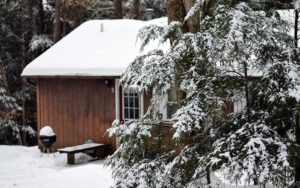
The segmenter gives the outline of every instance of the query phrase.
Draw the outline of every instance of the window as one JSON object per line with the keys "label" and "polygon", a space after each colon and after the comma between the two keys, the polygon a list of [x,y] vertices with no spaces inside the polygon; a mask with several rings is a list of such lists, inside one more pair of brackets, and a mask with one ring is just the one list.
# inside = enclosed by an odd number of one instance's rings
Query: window
{"label": "window", "polygon": [[123,94],[123,113],[124,119],[139,119],[140,117],[140,98],[139,94],[132,89],[124,89]]}
{"label": "window", "polygon": [[[177,103],[177,98],[176,91],[173,87],[168,93],[162,96],[160,96],[161,98],[161,102],[159,106],[159,110],[158,119],[167,122],[171,120],[173,115],[177,112],[178,108]],[[160,119],[159,115],[162,115],[162,119]]]}
{"label": "window", "polygon": [[[255,98],[258,98],[258,90],[256,90],[253,88],[253,84],[252,81],[248,81],[248,98],[249,106],[251,107],[253,104]],[[234,101],[234,108],[233,113],[234,111],[236,113],[241,112],[246,109],[247,105],[247,100],[245,96],[241,97],[240,98],[240,99],[236,101]],[[245,91],[246,90],[242,91],[245,92]]]}
{"label": "window", "polygon": [[173,114],[175,114],[178,108],[177,106],[176,91],[175,89],[171,89],[168,93],[167,97],[166,112],[166,119],[172,119]]}

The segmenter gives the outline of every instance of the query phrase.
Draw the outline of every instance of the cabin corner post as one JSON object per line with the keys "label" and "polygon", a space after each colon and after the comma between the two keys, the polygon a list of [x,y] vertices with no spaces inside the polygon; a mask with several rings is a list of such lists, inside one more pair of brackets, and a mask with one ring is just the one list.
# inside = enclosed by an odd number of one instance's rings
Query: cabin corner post
{"label": "cabin corner post", "polygon": [[[121,118],[120,115],[120,94],[119,83],[120,79],[115,79],[115,120],[120,122]],[[118,137],[116,135],[116,148],[118,148],[120,143],[120,141]]]}
{"label": "cabin corner post", "polygon": [[[37,117],[37,133],[39,132],[41,128],[41,113],[40,109],[41,111],[40,100],[40,78],[37,79],[36,90],[36,99],[37,103],[36,101]],[[38,142],[38,148],[41,149],[41,147],[39,141]],[[37,138],[38,138],[38,134],[37,134]]]}
{"label": "cabin corner post", "polygon": [[140,117],[143,117],[145,113],[144,110],[144,96],[145,98],[144,92],[141,93],[140,102],[140,110],[141,108],[140,113]]}

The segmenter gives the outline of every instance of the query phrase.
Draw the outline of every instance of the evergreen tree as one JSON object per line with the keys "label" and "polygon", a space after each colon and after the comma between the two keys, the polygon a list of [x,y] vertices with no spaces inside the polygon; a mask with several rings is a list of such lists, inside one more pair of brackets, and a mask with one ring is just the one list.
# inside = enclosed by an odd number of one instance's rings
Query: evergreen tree
{"label": "evergreen tree", "polygon": [[[249,183],[264,184],[269,182],[282,187],[286,187],[292,177],[293,162],[290,158],[297,156],[293,151],[291,135],[295,134],[292,128],[295,126],[294,115],[298,102],[299,68],[297,63],[298,51],[294,46],[294,40],[289,33],[291,25],[281,18],[277,11],[255,11],[252,3],[233,1],[219,0],[212,3],[207,14],[203,15],[209,2],[205,1],[196,1],[190,9],[183,20],[174,19],[166,28],[155,26],[149,26],[140,31],[139,36],[142,40],[142,47],[151,40],[172,41],[171,47],[168,51],[154,50],[145,55],[138,57],[128,68],[121,81],[124,87],[136,87],[140,92],[153,91],[152,102],[146,114],[140,121],[130,122],[121,125],[115,124],[108,132],[121,138],[120,145],[115,154],[107,159],[106,164],[112,166],[114,172],[122,171],[121,175],[115,172],[116,182],[116,187],[135,187],[143,185],[151,187],[190,187],[208,184],[213,187],[218,187],[211,182],[209,177],[210,171],[221,170],[231,182],[238,182],[243,176]],[[156,113],[162,96],[168,93],[175,86],[181,94],[179,108],[172,119],[174,150],[154,150],[153,144],[162,147],[154,132],[157,126],[153,122],[157,121]],[[227,115],[222,114],[222,110],[225,106],[225,101],[239,102],[243,97],[247,101],[244,110]],[[190,19],[196,20],[198,14],[202,15],[199,23],[200,31],[195,33],[190,26],[184,24]],[[259,73],[261,77],[253,78],[255,72]],[[140,135],[146,133],[146,140],[142,139]],[[124,182],[134,182],[135,184],[124,184]],[[143,174],[137,178],[132,175]],[[206,176],[206,181],[202,180]]]}

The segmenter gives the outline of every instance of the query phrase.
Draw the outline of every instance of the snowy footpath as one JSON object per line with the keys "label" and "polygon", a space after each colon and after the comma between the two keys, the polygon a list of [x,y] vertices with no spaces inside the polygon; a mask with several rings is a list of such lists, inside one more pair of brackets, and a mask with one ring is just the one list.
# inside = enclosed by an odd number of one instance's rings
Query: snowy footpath
{"label": "snowy footpath", "polygon": [[80,162],[82,163],[72,166],[66,164],[67,154],[60,154],[56,153],[56,158],[53,154],[40,156],[40,153],[37,147],[9,146],[0,146],[0,188],[59,188],[61,187],[66,188],[72,187],[73,188],[103,188],[110,187],[113,182],[111,175],[110,169],[103,167],[103,160],[99,160],[91,162],[85,163],[84,162],[90,159],[87,155],[81,154],[76,154],[76,162]]}
{"label": "snowy footpath", "polygon": [[[110,169],[103,166],[103,160],[99,160],[87,163],[87,161],[91,159],[89,156],[82,154],[76,154],[76,161],[78,164],[71,166],[67,164],[67,158],[66,154],[61,154],[55,153],[55,157],[51,154],[44,154],[43,157],[40,157],[41,154],[37,147],[11,146],[6,146],[0,145],[0,188],[70,188],[68,187],[77,188],[106,188],[111,186],[113,182]],[[256,186],[246,186],[226,185],[219,181],[220,188],[240,188],[244,187],[249,188],[253,188]],[[214,182],[216,182],[216,178],[214,175],[212,178]],[[269,185],[267,188],[271,188]]]}

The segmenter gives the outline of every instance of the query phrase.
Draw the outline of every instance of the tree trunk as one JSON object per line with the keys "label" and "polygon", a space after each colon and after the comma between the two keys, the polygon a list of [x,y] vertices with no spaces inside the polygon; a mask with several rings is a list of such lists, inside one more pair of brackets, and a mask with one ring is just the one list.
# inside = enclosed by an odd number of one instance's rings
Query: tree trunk
{"label": "tree trunk", "polygon": [[[193,6],[195,4],[195,0],[168,0],[167,2],[168,20],[169,23],[173,21],[177,21],[182,23],[182,27],[181,29],[183,33],[191,32],[192,33],[196,33],[200,31],[200,11],[197,12],[192,16],[185,22],[184,23],[184,19],[187,14]],[[182,78],[181,78],[185,71],[187,71],[190,67],[190,63],[189,57],[186,57],[182,62],[175,65],[175,88],[177,96],[177,107],[181,107],[186,95],[180,88],[180,86],[182,82]],[[206,170],[207,174],[206,175],[207,182],[207,186],[211,184],[210,174],[210,170],[208,167]],[[175,39],[176,41],[175,35],[174,37],[170,39],[172,45]],[[208,10],[211,10],[210,6],[213,4],[209,4],[209,6]],[[202,14],[206,14],[206,12]]]}
{"label": "tree trunk", "polygon": [[201,10],[201,19],[203,19],[207,16],[212,16],[213,14],[213,9],[215,5],[215,0],[209,0],[205,1],[204,5]]}
{"label": "tree trunk", "polygon": [[62,32],[61,19],[61,0],[56,0],[55,3],[55,15],[54,30],[54,34],[53,38],[54,42],[56,42],[61,39]]}
{"label": "tree trunk", "polygon": [[[249,80],[247,66],[247,62],[244,61],[243,63],[244,75],[244,87],[245,91],[246,105],[246,118],[249,123],[250,121],[250,103],[249,86]],[[258,178],[256,177],[253,178],[254,185],[258,185],[259,181],[258,183]]]}
{"label": "tree trunk", "polygon": [[[295,10],[294,31],[294,36],[295,48],[298,48],[298,29],[299,11],[297,10]],[[296,120],[295,131],[296,143],[299,147],[300,145],[300,125],[299,120],[300,122],[299,108],[298,111],[296,113]],[[300,161],[298,155],[295,164],[295,182],[300,182]]]}
{"label": "tree trunk", "polygon": [[123,17],[122,4],[122,0],[114,0],[114,5],[115,19],[122,19]]}
{"label": "tree trunk", "polygon": [[47,31],[45,31],[44,16],[43,0],[38,0],[38,18],[39,18],[38,22],[39,22],[38,24],[39,28],[38,26],[38,31],[36,32],[40,33],[44,33]]}
{"label": "tree trunk", "polygon": [[[188,26],[185,22],[184,24],[184,19],[186,15],[186,13],[183,1],[181,0],[168,0],[167,2],[168,22],[169,23],[174,22],[172,21],[177,21],[183,24],[183,26],[181,29],[183,33],[185,33],[189,31],[188,28]],[[179,108],[182,104],[182,102],[185,96],[184,92],[180,90],[181,78],[180,78],[184,70],[182,65],[176,64],[175,71],[175,85],[174,85],[176,93],[177,105]],[[176,37],[174,36],[170,38],[171,44],[176,40]]]}
{"label": "tree trunk", "polygon": [[295,14],[294,27],[294,39],[295,47],[298,48],[298,25],[299,15],[299,11],[297,10],[295,10]]}
{"label": "tree trunk", "polygon": [[[20,17],[20,39],[21,57],[21,67],[23,70],[26,64],[26,50],[25,33],[25,23],[24,16],[22,15],[26,15],[26,11],[24,10],[24,6],[23,2],[21,2],[21,6],[22,14]],[[25,94],[26,84],[24,79],[22,79],[22,86],[21,90],[22,96],[22,125],[20,126],[25,126],[26,122],[26,101]],[[21,127],[19,132],[18,139],[18,143],[19,145],[26,144],[23,142],[22,144],[22,140],[24,141],[28,140],[27,139],[21,136],[22,129]],[[23,136],[26,136],[26,134],[24,135],[23,133]]]}
{"label": "tree trunk", "polygon": [[137,20],[140,19],[140,0],[133,0],[132,11],[132,18]]}
{"label": "tree trunk", "polygon": [[206,173],[207,185],[210,185],[211,183],[210,173],[210,169],[208,167],[206,170]]}
{"label": "tree trunk", "polygon": [[34,7],[34,3],[33,1],[35,0],[28,0],[27,3],[27,14],[29,15],[30,21],[30,25],[32,37],[33,36],[37,34],[36,24],[34,12],[33,5]]}
{"label": "tree trunk", "polygon": [[[168,23],[171,23],[173,21],[177,21],[183,23],[183,24],[182,32],[185,33],[189,31],[188,26],[185,22],[184,24],[183,22],[186,15],[186,11],[182,0],[168,0],[167,3],[168,21]],[[171,44],[175,39],[174,37],[172,40],[171,38]]]}
{"label": "tree trunk", "polygon": [[[22,81],[22,126],[26,126],[26,94],[26,79],[23,78]],[[22,42],[21,46],[22,52],[22,69],[24,69],[26,65],[26,52],[25,35],[26,34],[22,33]],[[27,141],[26,135],[27,134],[23,132],[23,145],[27,145],[26,139]]]}
{"label": "tree trunk", "polygon": [[[189,32],[195,33],[199,31],[200,29],[200,11],[197,12],[191,17],[187,20],[188,25],[189,29]],[[195,0],[184,0],[184,5],[186,12],[189,12],[190,10],[193,6],[195,2]]]}
{"label": "tree trunk", "polygon": [[[296,114],[296,123],[295,127],[296,131],[295,135],[296,137],[296,143],[299,147],[300,145],[300,122],[299,124],[300,120],[300,116],[298,111]],[[297,182],[300,182],[300,161],[298,155],[297,158],[295,161],[295,180],[293,181]]]}
{"label": "tree trunk", "polygon": [[3,83],[4,87],[6,90],[7,95],[11,96],[10,88],[8,83],[6,73],[3,65],[0,59],[0,68],[1,76]]}
{"label": "tree trunk", "polygon": [[62,9],[63,9],[63,24],[62,28],[63,26],[62,31],[62,36],[65,36],[67,31],[66,30],[66,24],[68,23],[66,23],[68,12],[69,11],[67,7],[66,3],[64,0],[64,5]]}
{"label": "tree trunk", "polygon": [[73,18],[74,26],[74,30],[79,24],[79,10],[78,6],[75,6],[73,11],[74,15],[73,13],[74,17]]}
{"label": "tree trunk", "polygon": [[249,77],[248,79],[247,63],[248,62],[243,62],[244,76],[244,84],[245,90],[246,106],[246,113],[247,119],[249,122],[250,106],[250,101],[249,94],[248,81]]}

